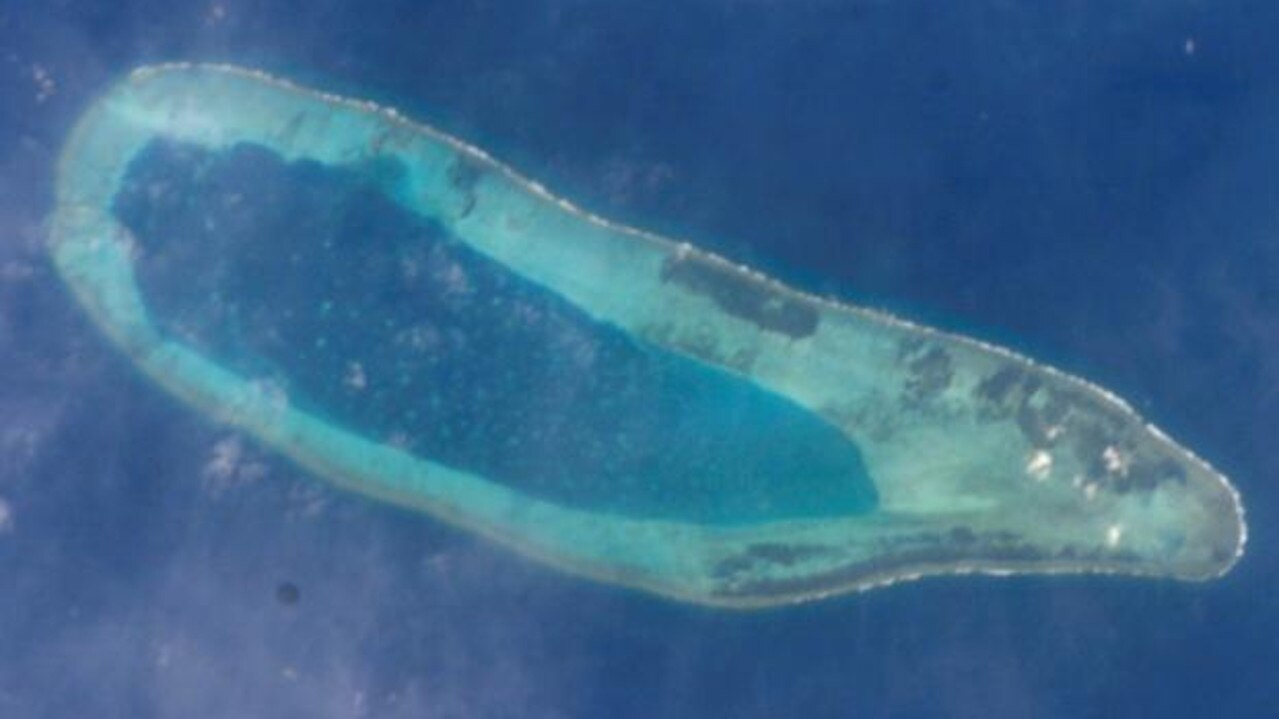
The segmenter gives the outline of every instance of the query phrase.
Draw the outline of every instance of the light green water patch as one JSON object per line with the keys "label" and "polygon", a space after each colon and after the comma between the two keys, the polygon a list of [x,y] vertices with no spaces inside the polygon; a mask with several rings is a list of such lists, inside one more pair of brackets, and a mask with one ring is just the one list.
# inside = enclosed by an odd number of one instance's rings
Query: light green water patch
{"label": "light green water patch", "polygon": [[[689,245],[608,222],[557,197],[471,146],[380,107],[305,89],[253,71],[217,66],[175,65],[140,68],[86,109],[63,152],[51,242],[54,260],[72,292],[109,337],[153,380],[208,416],[242,429],[338,486],[418,510],[466,528],[565,570],[690,601],[752,608],[805,600],[941,573],[1107,573],[1199,580],[1220,576],[1241,557],[1246,535],[1241,500],[1226,478],[1103,389],[999,348],[871,311],[813,298]],[[728,374],[836,429],[855,445],[878,500],[873,510],[810,516],[761,513],[736,523],[626,514],[556,501],[340,421],[289,397],[289,380],[312,369],[300,354],[278,357],[282,381],[256,374],[161,326],[139,279],[140,241],[113,211],[133,161],[154,141],[184,143],[215,154],[249,143],[285,159],[359,172],[409,214],[428,220],[473,251],[631,342]],[[791,471],[755,477],[751,482],[802,483]],[[508,357],[513,372],[521,366],[516,349]]]}

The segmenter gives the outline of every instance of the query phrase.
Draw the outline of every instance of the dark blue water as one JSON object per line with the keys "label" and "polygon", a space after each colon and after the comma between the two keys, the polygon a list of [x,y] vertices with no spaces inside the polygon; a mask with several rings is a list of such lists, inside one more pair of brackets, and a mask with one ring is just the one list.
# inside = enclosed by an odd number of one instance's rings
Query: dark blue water
{"label": "dark blue water", "polygon": [[[1273,711],[1279,611],[1270,597],[1278,575],[1272,431],[1279,421],[1279,128],[1278,7],[1264,2],[923,3],[919,2],[365,2],[31,3],[8,0],[0,5],[0,497],[8,511],[0,541],[0,716],[211,717],[839,717],[1268,717]],[[1252,534],[1248,557],[1224,580],[1202,586],[1096,578],[942,579],[766,614],[715,613],[565,578],[418,517],[330,491],[158,393],[102,342],[57,284],[40,251],[56,152],[70,122],[103,85],[137,63],[186,58],[249,64],[346,92],[383,99],[474,142],[598,213],[692,240],[806,286],[1010,344],[1110,386],[1233,477],[1246,497]],[[283,583],[299,589],[295,604],[277,598]]]}
{"label": "dark blue water", "polygon": [[157,142],[139,157],[114,205],[136,239],[136,277],[160,329],[246,377],[270,382],[287,392],[290,404],[376,442],[391,442],[413,453],[565,506],[603,513],[725,524],[862,514],[875,508],[875,493],[856,445],[835,427],[794,403],[724,371],[639,342],[466,246],[437,223],[411,214],[392,202],[378,178],[308,162],[286,163],[262,147],[242,146],[217,154]]}

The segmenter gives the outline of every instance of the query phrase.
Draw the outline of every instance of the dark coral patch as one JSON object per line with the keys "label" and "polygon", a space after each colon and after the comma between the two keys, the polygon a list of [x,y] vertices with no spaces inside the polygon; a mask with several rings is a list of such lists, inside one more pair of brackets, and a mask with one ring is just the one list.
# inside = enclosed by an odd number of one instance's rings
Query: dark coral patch
{"label": "dark coral patch", "polygon": [[681,286],[690,291],[707,297],[725,312],[753,323],[762,329],[786,335],[794,339],[800,339],[810,336],[816,331],[820,319],[817,310],[809,302],[779,290],[766,282],[750,275],[721,260],[694,252],[683,251],[670,255],[662,265],[661,279]]}
{"label": "dark coral patch", "polygon": [[949,387],[954,375],[953,358],[943,349],[935,345],[925,350],[914,354],[904,361],[910,376],[906,382],[905,389],[908,397],[916,401],[932,399],[939,395]]}

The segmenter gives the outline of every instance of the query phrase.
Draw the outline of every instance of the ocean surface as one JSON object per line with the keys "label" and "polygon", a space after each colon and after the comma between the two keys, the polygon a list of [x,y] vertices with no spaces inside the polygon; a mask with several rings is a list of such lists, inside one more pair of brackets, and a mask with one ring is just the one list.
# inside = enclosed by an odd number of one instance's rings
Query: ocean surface
{"label": "ocean surface", "polygon": [[[976,2],[699,0],[362,2],[239,0],[89,2],[0,0],[0,717],[530,717],[1272,717],[1279,711],[1279,557],[1276,552],[1279,398],[1279,5],[1271,2]],[[44,251],[57,153],[75,117],[108,85],[139,64],[183,60],[231,62],[388,105],[474,143],[592,212],[704,246],[806,289],[1001,343],[1107,386],[1231,477],[1245,498],[1251,538],[1243,561],[1225,578],[1205,585],[1099,577],[936,578],[798,607],[760,612],[711,611],[566,576],[420,516],[340,492],[163,394],[105,341],[59,283]],[[264,194],[287,170],[267,167],[252,179]],[[461,444],[445,448],[479,461],[503,461]]]}

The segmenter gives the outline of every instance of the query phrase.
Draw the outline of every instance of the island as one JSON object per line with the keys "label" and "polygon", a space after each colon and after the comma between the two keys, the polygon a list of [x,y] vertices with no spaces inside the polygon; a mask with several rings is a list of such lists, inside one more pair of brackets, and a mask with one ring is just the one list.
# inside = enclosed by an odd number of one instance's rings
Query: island
{"label": "island", "polygon": [[[342,488],[430,515],[568,572],[695,603],[738,608],[781,606],[941,574],[1099,573],[1202,581],[1225,574],[1241,557],[1247,536],[1241,499],[1226,477],[1103,388],[992,344],[796,290],[693,245],[615,223],[578,207],[475,147],[383,106],[305,88],[254,70],[218,65],[174,64],[138,68],[98,97],[80,117],[60,157],[49,247],[59,274],[96,326],[154,382],[212,420],[241,430],[314,475]],[[740,397],[751,412],[775,412],[777,449],[814,447],[811,463],[795,452],[766,471],[707,469],[714,481],[653,476],[661,501],[632,489],[626,502],[609,503],[609,478],[571,477],[554,492],[541,492],[415,449],[413,438],[388,437],[377,406],[340,410],[315,395],[291,396],[291,380],[323,367],[353,388],[365,387],[367,368],[318,346],[274,355],[274,375],[235,364],[197,339],[204,325],[230,320],[213,313],[192,318],[193,334],[181,332],[138,275],[149,249],[120,217],[119,203],[137,162],[159,144],[192,148],[213,158],[253,147],[283,163],[306,163],[354,174],[398,209],[436,227],[474,256],[546,294],[588,326],[653,357],[653,366],[709,398]],[[393,360],[399,345],[375,346],[379,304],[365,292],[335,299],[357,338],[334,338],[333,347],[363,346]],[[681,511],[680,487],[721,492],[720,511]],[[831,496],[804,502],[809,467]],[[571,486],[591,486],[592,499],[574,502]],[[179,270],[197,282],[207,262]],[[663,475],[681,471],[670,461],[652,465]],[[510,348],[511,371],[519,371],[519,347]],[[749,441],[767,447],[768,432]],[[234,284],[211,291],[233,296]]]}

